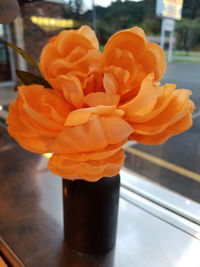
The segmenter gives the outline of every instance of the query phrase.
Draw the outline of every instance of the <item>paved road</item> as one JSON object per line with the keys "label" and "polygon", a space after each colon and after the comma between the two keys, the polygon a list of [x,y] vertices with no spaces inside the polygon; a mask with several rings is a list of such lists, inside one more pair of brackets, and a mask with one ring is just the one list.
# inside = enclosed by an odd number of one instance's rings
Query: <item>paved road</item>
{"label": "paved road", "polygon": [[192,92],[192,100],[195,102],[196,108],[199,112],[200,110],[200,64],[196,63],[178,62],[174,62],[172,63],[168,63],[167,70],[164,77],[162,81],[162,83],[175,83],[177,84],[177,88],[183,88],[190,89]]}
{"label": "paved road", "polygon": [[176,83],[178,88],[186,88],[192,90],[192,99],[195,103],[196,107],[194,113],[194,120],[193,127],[188,131],[180,135],[173,137],[164,144],[160,146],[147,146],[134,143],[132,153],[127,151],[127,157],[125,162],[125,166],[153,181],[162,185],[200,203],[200,64],[192,63],[185,63],[173,62],[168,65],[167,71],[161,83]]}

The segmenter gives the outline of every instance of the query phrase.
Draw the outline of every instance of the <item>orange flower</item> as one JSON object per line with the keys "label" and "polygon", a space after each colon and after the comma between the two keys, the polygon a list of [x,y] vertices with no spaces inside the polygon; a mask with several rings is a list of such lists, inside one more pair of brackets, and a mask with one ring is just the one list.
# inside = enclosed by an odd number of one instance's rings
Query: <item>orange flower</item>
{"label": "orange flower", "polygon": [[66,117],[70,111],[69,105],[59,96],[54,93],[53,90],[48,89],[44,89],[43,86],[37,85],[31,85],[27,86],[22,86],[17,89],[19,94],[17,100],[13,101],[10,106],[9,113],[7,120],[8,127],[8,131],[12,137],[13,137],[19,142],[21,146],[33,152],[40,153],[51,152],[50,148],[55,138],[59,134],[63,127],[64,122]]}
{"label": "orange flower", "polygon": [[132,28],[127,30],[120,31],[114,34],[108,41],[104,49],[103,58],[103,71],[104,75],[103,82],[106,92],[118,93],[121,97],[121,102],[126,100],[131,97],[132,98],[136,96],[140,87],[142,81],[148,74],[153,73],[156,81],[160,81],[166,69],[165,58],[164,52],[159,45],[146,41],[144,33],[142,29],[137,27]]}
{"label": "orange flower", "polygon": [[53,88],[61,92],[69,103],[78,108],[82,107],[84,95],[100,88],[102,83],[99,78],[99,74],[101,59],[101,54],[99,50],[99,45],[94,32],[87,26],[82,26],[79,30],[73,30],[63,31],[57,36],[52,38],[48,44],[44,48],[41,55],[40,66],[42,72],[47,81],[51,84]]}
{"label": "orange flower", "polygon": [[55,153],[49,162],[48,167],[54,173],[68,179],[83,179],[91,181],[95,181],[104,176],[113,176],[118,174],[124,160],[124,153],[121,146],[126,142],[128,137],[133,131],[131,126],[120,117],[123,115],[123,111],[116,109],[116,106],[107,106],[97,105],[99,106],[72,111],[67,118],[65,122],[65,126],[62,132],[58,135],[52,148],[54,153]]}
{"label": "orange flower", "polygon": [[165,142],[168,138],[172,136],[180,133],[189,129],[192,125],[192,113],[194,109],[194,104],[189,98],[191,91],[184,89],[179,89],[175,90],[176,85],[172,84],[167,84],[163,86],[152,86],[152,77],[147,76],[142,83],[140,90],[137,96],[128,102],[119,107],[124,110],[126,114],[126,120],[130,123],[134,130],[134,132],[129,138],[144,144],[152,145],[156,145]]}
{"label": "orange flower", "polygon": [[123,30],[113,35],[107,43],[104,50],[103,59],[103,70],[104,74],[103,83],[106,92],[113,93],[120,95],[120,99],[119,108],[125,111],[124,119],[132,125],[134,132],[130,138],[144,144],[153,145],[162,143],[173,135],[180,133],[190,128],[192,124],[191,114],[194,108],[194,104],[189,99],[190,91],[185,89],[175,90],[175,85],[171,84],[167,84],[163,86],[159,86],[159,82],[165,71],[166,68],[164,52],[159,45],[146,41],[144,33],[141,28],[135,27],[129,30]]}
{"label": "orange flower", "polygon": [[129,30],[123,30],[113,35],[106,45],[102,56],[98,49],[98,42],[93,31],[86,25],[77,30],[63,31],[57,36],[51,39],[42,52],[40,66],[43,75],[52,86],[53,90],[46,89],[39,85],[34,85],[18,87],[19,96],[11,105],[7,121],[9,133],[25,148],[36,153],[50,152],[54,154],[49,161],[48,166],[52,172],[68,179],[83,179],[94,182],[104,176],[114,176],[119,172],[124,160],[124,153],[122,147],[129,138],[145,144],[160,144],[171,136],[187,130],[192,124],[191,114],[194,108],[194,104],[189,98],[191,91],[184,89],[175,90],[175,85],[169,83],[161,87],[159,82],[165,71],[166,67],[164,54],[161,48],[157,45],[146,41],[144,33],[140,28],[135,27]]}

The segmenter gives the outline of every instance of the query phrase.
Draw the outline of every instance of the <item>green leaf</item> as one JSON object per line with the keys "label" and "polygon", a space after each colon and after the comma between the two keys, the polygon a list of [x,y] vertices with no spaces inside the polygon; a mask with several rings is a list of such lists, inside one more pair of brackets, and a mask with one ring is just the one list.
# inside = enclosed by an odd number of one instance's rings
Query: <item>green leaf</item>
{"label": "green leaf", "polygon": [[32,65],[38,68],[39,69],[38,63],[22,49],[7,41],[4,42],[11,48],[21,55],[24,59]]}
{"label": "green leaf", "polygon": [[16,70],[16,73],[19,78],[23,83],[23,84],[28,85],[34,84],[38,84],[42,85],[46,88],[50,88],[52,89],[51,85],[41,76],[38,76],[25,71],[20,70]]}

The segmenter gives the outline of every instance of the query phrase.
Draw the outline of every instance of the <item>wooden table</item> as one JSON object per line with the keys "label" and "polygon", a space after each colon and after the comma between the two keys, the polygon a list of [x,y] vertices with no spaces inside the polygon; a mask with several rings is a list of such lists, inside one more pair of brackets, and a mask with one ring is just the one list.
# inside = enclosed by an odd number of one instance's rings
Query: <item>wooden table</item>
{"label": "wooden table", "polygon": [[[155,216],[134,205],[122,197],[120,200],[118,231],[118,235],[116,248],[104,256],[92,257],[83,257],[71,252],[63,241],[62,182],[60,178],[51,174],[46,168],[47,159],[42,156],[34,154],[24,150],[9,137],[5,128],[0,126],[0,235],[26,267],[118,267],[183,267],[187,266],[194,267],[200,267],[200,261],[199,255],[200,247],[200,242],[196,239],[159,218],[159,216]],[[190,260],[190,265],[183,265],[184,261]]]}

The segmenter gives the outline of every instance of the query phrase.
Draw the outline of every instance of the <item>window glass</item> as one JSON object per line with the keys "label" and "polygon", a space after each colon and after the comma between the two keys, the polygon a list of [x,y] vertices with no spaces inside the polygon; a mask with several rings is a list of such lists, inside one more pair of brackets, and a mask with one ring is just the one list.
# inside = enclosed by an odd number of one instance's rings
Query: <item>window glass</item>
{"label": "window glass", "polygon": [[[21,22],[17,20],[9,26],[11,30],[13,40],[19,47],[23,46],[29,54],[38,60],[43,46],[49,39],[57,34],[62,30],[77,29],[82,25],[87,24],[95,30],[99,41],[101,51],[103,51],[105,44],[110,36],[117,31],[137,26],[141,27],[146,33],[147,40],[154,42],[163,46],[167,63],[167,70],[160,84],[171,83],[176,84],[177,88],[181,89],[183,88],[192,90],[192,94],[191,98],[194,102],[196,107],[193,114],[193,126],[187,131],[179,135],[173,137],[161,145],[154,146],[141,144],[135,141],[129,141],[125,147],[126,153],[126,158],[124,166],[143,179],[156,185],[169,189],[185,198],[186,204],[190,205],[192,201],[200,203],[200,143],[199,139],[200,117],[200,19],[200,1],[182,0],[163,0],[161,6],[156,8],[157,0],[128,1],[92,0],[70,0],[26,1],[20,0],[21,10],[20,16]],[[8,53],[2,41],[0,41],[0,82],[9,79],[10,75],[9,68]],[[1,40],[5,34],[4,27],[0,24],[0,34]],[[20,64],[19,60],[16,60],[16,68]],[[33,70],[29,65],[27,70]],[[8,104],[13,97],[8,98]],[[7,94],[12,94],[10,89]],[[165,32],[162,31],[164,26]]]}

